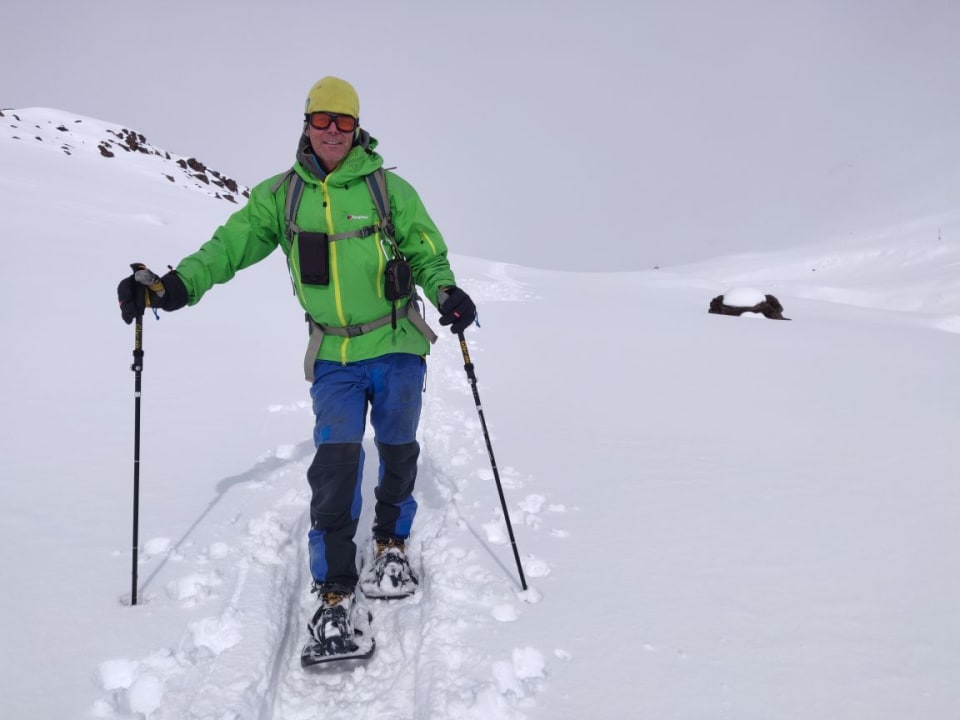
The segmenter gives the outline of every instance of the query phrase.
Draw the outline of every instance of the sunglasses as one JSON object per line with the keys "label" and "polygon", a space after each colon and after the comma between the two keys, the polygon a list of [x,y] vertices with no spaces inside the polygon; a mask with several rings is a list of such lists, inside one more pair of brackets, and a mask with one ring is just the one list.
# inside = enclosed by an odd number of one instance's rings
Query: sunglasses
{"label": "sunglasses", "polygon": [[357,119],[349,115],[340,114],[328,112],[313,112],[308,117],[308,121],[313,128],[319,130],[324,130],[329,128],[331,124],[335,123],[338,131],[345,133],[352,133],[356,128],[358,123]]}

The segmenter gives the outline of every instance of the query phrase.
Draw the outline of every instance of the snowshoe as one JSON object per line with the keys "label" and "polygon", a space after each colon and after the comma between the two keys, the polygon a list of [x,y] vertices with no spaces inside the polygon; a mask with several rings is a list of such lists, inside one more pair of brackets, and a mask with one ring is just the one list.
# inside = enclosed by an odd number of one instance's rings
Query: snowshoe
{"label": "snowshoe", "polygon": [[301,651],[301,666],[308,667],[346,661],[362,661],[371,657],[375,649],[375,642],[370,629],[372,618],[368,610],[357,605],[355,593],[339,586],[324,584],[315,584],[312,590],[320,595],[320,605],[307,626],[311,638]]}
{"label": "snowshoe", "polygon": [[416,591],[419,582],[406,556],[404,539],[392,537],[379,537],[374,540],[374,549],[372,562],[365,564],[360,576],[359,586],[366,598],[383,599],[397,599],[412,596]]}

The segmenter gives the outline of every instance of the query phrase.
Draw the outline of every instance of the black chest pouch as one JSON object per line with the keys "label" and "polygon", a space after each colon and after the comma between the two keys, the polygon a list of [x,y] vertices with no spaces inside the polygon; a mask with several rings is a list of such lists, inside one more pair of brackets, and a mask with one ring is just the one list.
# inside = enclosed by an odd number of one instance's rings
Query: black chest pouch
{"label": "black chest pouch", "polygon": [[324,233],[300,231],[298,235],[298,248],[301,282],[310,285],[328,285],[330,281],[329,262],[329,236]]}
{"label": "black chest pouch", "polygon": [[385,291],[386,300],[395,301],[408,297],[412,294],[414,287],[411,267],[406,260],[395,258],[387,262],[384,273]]}

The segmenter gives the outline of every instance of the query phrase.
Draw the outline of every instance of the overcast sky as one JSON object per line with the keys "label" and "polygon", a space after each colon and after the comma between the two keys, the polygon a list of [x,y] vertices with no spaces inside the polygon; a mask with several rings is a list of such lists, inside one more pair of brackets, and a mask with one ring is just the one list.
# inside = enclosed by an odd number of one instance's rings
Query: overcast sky
{"label": "overcast sky", "polygon": [[624,2],[611,0],[454,2],[450,1],[303,2],[98,0],[94,3],[13,0],[5,4],[0,33],[0,107],[53,107],[126,125],[173,153],[191,155],[250,185],[290,166],[306,92],[317,78],[331,73],[352,81],[361,95],[361,123],[378,138],[384,159],[417,187],[454,252],[554,269],[634,269],[673,264],[739,251],[792,246],[956,207],[960,180],[960,4],[953,0],[771,0]]}

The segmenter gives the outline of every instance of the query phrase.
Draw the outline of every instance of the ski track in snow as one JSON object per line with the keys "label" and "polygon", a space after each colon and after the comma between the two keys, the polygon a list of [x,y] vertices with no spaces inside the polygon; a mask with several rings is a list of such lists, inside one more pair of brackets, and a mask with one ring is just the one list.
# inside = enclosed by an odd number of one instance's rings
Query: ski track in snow
{"label": "ski track in snow", "polygon": [[[420,509],[411,542],[411,561],[419,568],[420,588],[414,597],[393,601],[369,601],[377,650],[372,660],[352,668],[302,669],[299,654],[316,600],[310,592],[306,541],[309,495],[304,478],[311,458],[294,460],[292,446],[279,448],[274,455],[287,463],[251,478],[250,490],[289,487],[276,504],[249,522],[237,546],[217,541],[191,559],[166,537],[146,541],[140,562],[174,557],[193,569],[166,583],[163,592],[151,589],[144,601],[161,612],[184,612],[184,632],[176,647],[159,648],[139,660],[112,659],[102,662],[98,675],[104,696],[91,711],[94,717],[195,720],[305,720],[309,718],[475,718],[521,720],[534,705],[548,673],[544,655],[537,647],[515,647],[511,626],[540,595],[536,588],[521,593],[483,437],[457,343],[448,339],[435,347],[421,427],[421,465],[417,494]],[[566,511],[539,494],[522,495],[524,481],[509,467],[500,473],[515,526],[537,533],[544,524],[544,513]],[[507,266],[496,266],[488,278],[470,283],[487,302],[527,298],[525,287],[510,279]],[[532,581],[550,575],[549,561],[532,555],[524,556],[525,575]],[[372,495],[369,485],[357,543],[363,548]],[[220,611],[197,620],[186,616],[217,604]],[[563,529],[548,528],[551,537],[565,537]],[[489,643],[489,636],[502,637],[502,643]],[[269,412],[286,410],[277,404]]]}

